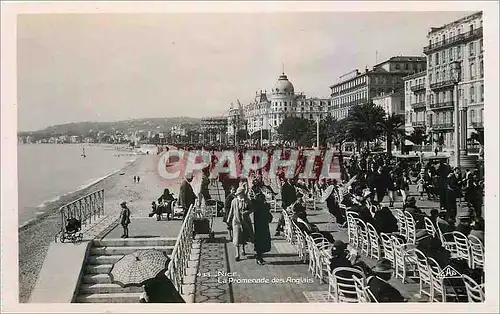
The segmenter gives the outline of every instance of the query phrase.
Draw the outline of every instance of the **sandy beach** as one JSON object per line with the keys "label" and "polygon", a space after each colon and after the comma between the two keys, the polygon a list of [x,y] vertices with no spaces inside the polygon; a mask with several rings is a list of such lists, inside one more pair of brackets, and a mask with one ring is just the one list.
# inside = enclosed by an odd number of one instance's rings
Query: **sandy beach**
{"label": "sandy beach", "polygon": [[[151,201],[158,197],[166,186],[157,173],[157,165],[158,155],[142,155],[135,161],[117,173],[85,189],[63,198],[49,205],[51,209],[45,216],[19,229],[19,302],[28,302],[32,290],[35,284],[49,246],[55,235],[60,229],[60,216],[58,212],[59,207],[76,199],[100,189],[105,189],[105,215],[111,214],[116,216],[120,209],[118,204],[122,201],[128,201],[133,217],[146,216],[150,209]],[[177,183],[170,182],[168,187],[177,194],[178,188]],[[140,184],[134,184],[133,175],[139,175],[141,179]]]}

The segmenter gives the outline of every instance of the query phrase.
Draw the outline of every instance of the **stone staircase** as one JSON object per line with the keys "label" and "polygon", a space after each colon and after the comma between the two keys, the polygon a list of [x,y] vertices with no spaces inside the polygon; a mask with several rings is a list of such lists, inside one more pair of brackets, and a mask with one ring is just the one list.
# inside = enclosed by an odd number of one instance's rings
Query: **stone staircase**
{"label": "stone staircase", "polygon": [[108,274],[114,263],[124,256],[137,250],[155,249],[165,251],[169,256],[172,252],[177,238],[129,238],[127,239],[109,239],[93,240],[87,260],[84,266],[84,270],[79,289],[78,294],[74,302],[79,303],[139,303],[139,298],[143,291],[143,287],[135,287],[123,288],[116,284],[112,283]]}

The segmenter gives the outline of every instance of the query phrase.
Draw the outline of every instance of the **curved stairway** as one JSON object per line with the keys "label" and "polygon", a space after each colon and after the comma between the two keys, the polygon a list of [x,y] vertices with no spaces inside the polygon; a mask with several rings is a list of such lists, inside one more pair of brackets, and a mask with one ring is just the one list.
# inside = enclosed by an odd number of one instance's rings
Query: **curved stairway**
{"label": "curved stairway", "polygon": [[143,291],[143,287],[135,287],[123,288],[116,284],[112,283],[108,274],[113,264],[125,255],[140,250],[155,249],[165,251],[169,256],[172,252],[177,238],[129,238],[127,239],[111,239],[93,240],[83,271],[83,275],[80,284],[78,295],[75,299],[75,303],[139,303],[139,298]]}

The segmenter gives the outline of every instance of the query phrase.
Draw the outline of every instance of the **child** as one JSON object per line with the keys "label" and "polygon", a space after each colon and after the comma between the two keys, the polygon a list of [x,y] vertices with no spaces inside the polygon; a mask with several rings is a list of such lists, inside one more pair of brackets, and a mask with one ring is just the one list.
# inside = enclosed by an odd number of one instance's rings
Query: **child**
{"label": "child", "polygon": [[424,174],[420,174],[420,176],[417,182],[417,191],[418,191],[420,195],[419,200],[423,200],[423,198],[425,190],[425,183]]}

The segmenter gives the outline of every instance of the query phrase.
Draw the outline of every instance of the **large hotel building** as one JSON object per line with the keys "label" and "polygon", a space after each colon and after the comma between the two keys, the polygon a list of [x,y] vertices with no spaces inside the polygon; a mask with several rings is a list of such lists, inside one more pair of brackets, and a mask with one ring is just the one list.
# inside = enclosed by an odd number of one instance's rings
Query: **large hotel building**
{"label": "large hotel building", "polygon": [[346,118],[350,110],[355,106],[372,102],[373,98],[387,94],[397,93],[401,93],[403,89],[403,77],[426,69],[426,62],[425,57],[415,56],[396,56],[376,65],[370,70],[366,69],[363,73],[356,69],[340,77],[339,82],[331,86],[331,104],[329,110],[331,116],[337,119],[342,119]]}
{"label": "large hotel building", "polygon": [[241,129],[246,129],[250,135],[261,130],[265,130],[269,131],[271,139],[284,119],[288,117],[299,117],[312,120],[322,119],[326,118],[331,99],[308,98],[301,93],[296,95],[293,84],[289,81],[287,76],[283,73],[278,79],[274,86],[269,93],[265,91],[256,92],[255,101],[245,106],[238,104],[237,108],[232,107],[229,112],[228,121],[228,133],[230,137],[234,136],[234,132]]}
{"label": "large hotel building", "polygon": [[[478,12],[437,28],[431,28],[427,36],[429,43],[423,50],[427,58],[427,71],[405,77],[405,97],[406,127],[410,132],[415,128],[422,128],[428,135],[428,151],[437,148],[444,151],[452,151],[455,144],[454,134],[455,118],[455,101],[454,88],[458,83],[458,106],[467,112],[458,123],[466,125],[463,130],[467,130],[467,140],[476,129],[482,129],[484,121],[483,111],[484,107],[484,74],[482,12]],[[452,64],[457,61],[460,65],[460,76],[457,81],[453,76]],[[471,152],[478,147],[468,147]]]}

